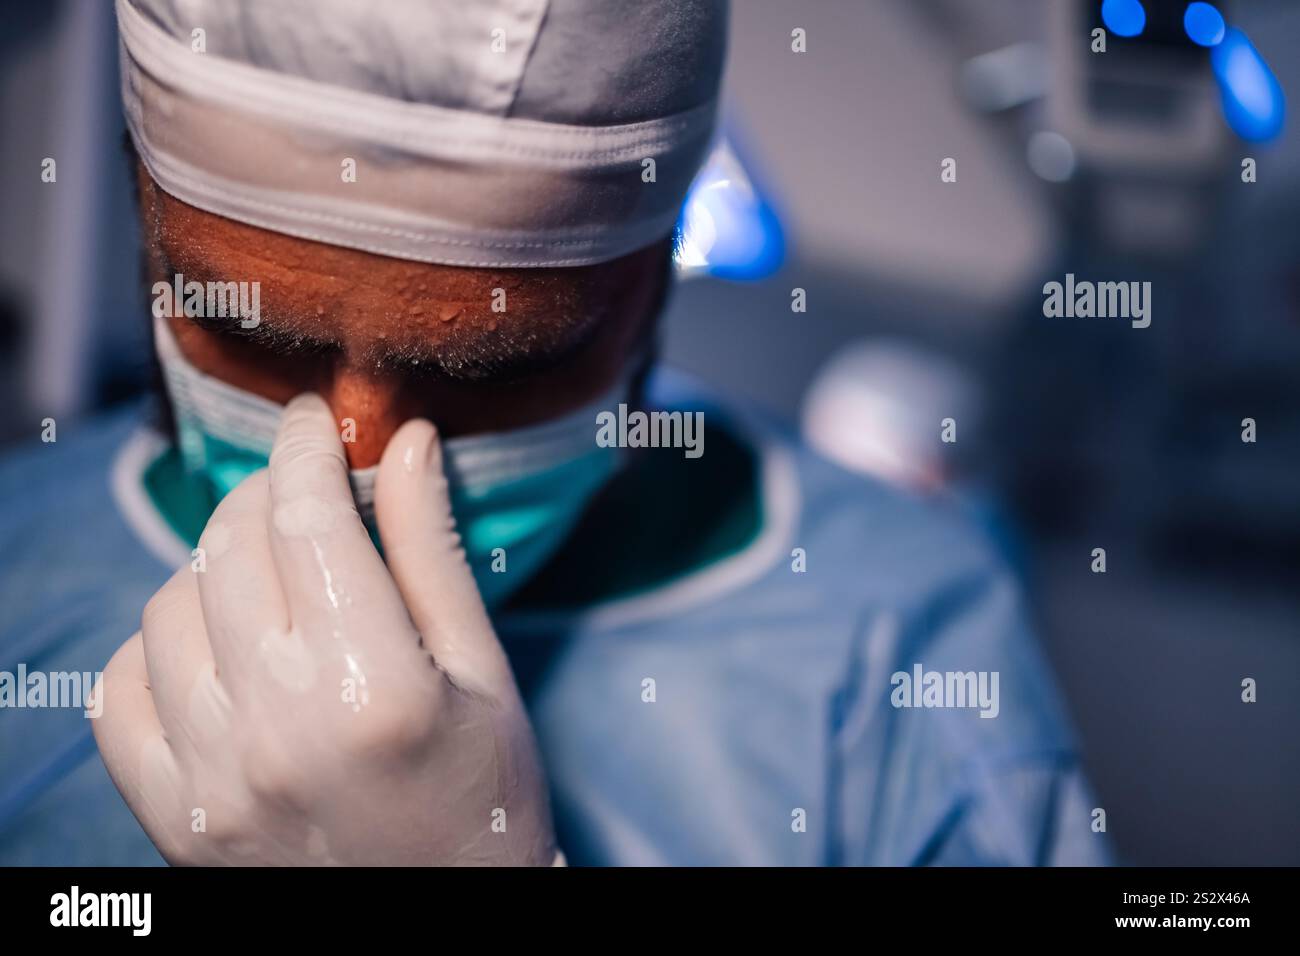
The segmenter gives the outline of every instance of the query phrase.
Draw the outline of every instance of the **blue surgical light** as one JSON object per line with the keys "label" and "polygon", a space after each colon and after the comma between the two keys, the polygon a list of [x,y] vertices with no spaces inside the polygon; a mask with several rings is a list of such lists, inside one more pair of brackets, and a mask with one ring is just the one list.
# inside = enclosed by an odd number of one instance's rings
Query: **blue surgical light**
{"label": "blue surgical light", "polygon": [[1221,90],[1225,118],[1233,130],[1245,140],[1256,142],[1271,140],[1281,132],[1285,117],[1285,95],[1276,77],[1245,34],[1234,28],[1228,28],[1222,40],[1211,52],[1211,64]]}
{"label": "blue surgical light", "polygon": [[1194,43],[1206,47],[1216,47],[1224,38],[1226,30],[1224,18],[1217,8],[1206,2],[1191,2],[1184,13],[1184,27],[1187,35]]}
{"label": "blue surgical light", "polygon": [[679,271],[687,275],[704,273],[726,279],[749,280],[764,278],[778,270],[784,258],[784,235],[776,214],[756,188],[730,144],[724,139],[712,153],[690,188],[680,216],[676,261]]}
{"label": "blue surgical light", "polygon": [[1103,22],[1108,30],[1122,37],[1135,37],[1142,33],[1146,24],[1146,12],[1141,0],[1104,0],[1101,11]]}

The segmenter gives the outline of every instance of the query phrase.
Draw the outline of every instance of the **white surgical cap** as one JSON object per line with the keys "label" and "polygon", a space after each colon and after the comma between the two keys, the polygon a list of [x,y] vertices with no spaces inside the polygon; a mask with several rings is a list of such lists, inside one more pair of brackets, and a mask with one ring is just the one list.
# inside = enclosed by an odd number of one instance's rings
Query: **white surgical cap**
{"label": "white surgical cap", "polygon": [[[589,264],[619,257],[669,235],[711,135],[725,45],[727,0],[117,0],[125,113],[137,151],[152,177],[165,191],[199,208],[278,232],[411,260],[484,267],[552,267]],[[346,181],[347,160],[355,161],[355,181]]]}

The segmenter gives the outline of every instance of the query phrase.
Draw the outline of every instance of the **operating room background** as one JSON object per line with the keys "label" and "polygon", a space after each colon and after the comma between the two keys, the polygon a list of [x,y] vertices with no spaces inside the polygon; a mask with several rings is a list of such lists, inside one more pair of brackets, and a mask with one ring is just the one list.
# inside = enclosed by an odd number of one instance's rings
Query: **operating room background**
{"label": "operating room background", "polygon": [[[907,485],[936,463],[946,478],[937,506],[961,508],[982,525],[1021,574],[1045,650],[1061,681],[1113,841],[1125,863],[1168,864],[1300,864],[1300,384],[1300,130],[1292,117],[1273,143],[1244,143],[1222,121],[1206,55],[1149,46],[1089,57],[1077,0],[740,0],[734,4],[725,126],[748,171],[781,219],[787,256],[776,274],[744,283],[697,276],[681,283],[664,324],[664,355],[725,394],[755,401],[832,448],[846,463]],[[147,389],[146,303],[139,285],[138,238],[124,156],[111,3],[6,4],[0,38],[0,402],[0,442],[31,440],[49,415],[68,436],[81,419]],[[1043,318],[1041,286],[1070,272],[1089,279],[1153,282],[1153,324],[1139,331],[1124,321]],[[1243,0],[1218,6],[1250,37],[1294,102],[1300,87],[1300,6],[1291,0]],[[57,157],[58,189],[40,182],[41,160]],[[940,419],[958,420],[958,442],[938,444]],[[957,159],[957,183],[940,182],[940,160]],[[1258,182],[1241,182],[1241,158],[1257,159]],[[1258,442],[1242,444],[1240,421],[1257,419]],[[1241,702],[1241,680],[1258,681],[1258,703]],[[791,53],[792,28],[807,30],[807,53]],[[1095,547],[1107,549],[1107,573],[1091,572]],[[807,312],[791,311],[793,288],[806,290]]]}

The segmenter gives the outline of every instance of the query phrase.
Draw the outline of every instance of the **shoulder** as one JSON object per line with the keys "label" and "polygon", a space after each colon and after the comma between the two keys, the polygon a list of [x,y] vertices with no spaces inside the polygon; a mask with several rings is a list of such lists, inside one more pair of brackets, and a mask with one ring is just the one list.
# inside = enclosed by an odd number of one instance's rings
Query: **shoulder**
{"label": "shoulder", "polygon": [[906,608],[960,581],[1004,579],[1008,571],[985,533],[974,525],[955,499],[920,495],[847,470],[831,462],[788,433],[776,432],[768,437],[792,459],[798,478],[800,547],[804,548],[808,573],[834,593],[845,588],[862,601]]}
{"label": "shoulder", "polygon": [[[825,605],[853,608],[857,618],[838,646],[810,640],[833,688],[829,733],[843,815],[837,822],[843,859],[879,862],[1045,862],[1050,859],[1094,862],[1105,857],[1088,838],[1087,797],[1072,727],[1037,636],[1021,585],[990,535],[953,502],[923,498],[847,472],[789,438],[802,486],[800,533],[807,556],[806,584],[781,573],[770,583],[791,599],[803,587],[814,586]],[[863,831],[854,818],[866,811],[878,825]]]}
{"label": "shoulder", "polygon": [[[824,849],[840,862],[914,862],[922,859],[956,813],[1029,766],[1050,776],[1072,760],[1072,745],[1052,681],[1029,629],[1017,583],[985,536],[953,507],[911,495],[839,468],[814,453],[778,423],[730,410],[719,413],[755,450],[761,477],[765,529],[750,550],[656,595],[590,613],[556,628],[564,648],[532,703],[562,807],[590,814],[589,801],[636,790],[654,792],[655,814],[626,799],[617,827],[648,830],[631,859],[825,863]],[[996,717],[982,718],[979,707],[899,708],[891,700],[894,674],[913,674],[917,663],[930,672],[974,675],[976,689],[999,695]],[[792,839],[791,812],[816,807],[831,808],[830,815],[809,813],[809,835],[818,827],[822,839]],[[677,832],[657,832],[665,820],[676,820]],[[681,820],[702,823],[686,834]]]}
{"label": "shoulder", "polygon": [[[977,720],[972,739],[967,726],[959,738],[986,741],[991,757],[1000,738],[1013,750],[1064,745],[1070,737],[1050,673],[1041,653],[1020,581],[1008,566],[990,532],[979,526],[955,500],[921,497],[837,467],[791,437],[787,443],[798,464],[802,490],[800,532],[807,559],[807,583],[787,581],[781,586],[787,593],[811,585],[826,602],[853,608],[858,616],[852,638],[855,679],[870,680],[873,692],[894,690],[921,674],[975,674],[998,686],[1004,705],[996,719]],[[937,723],[966,723],[970,715],[948,712]],[[900,710],[896,696],[888,705]]]}
{"label": "shoulder", "polygon": [[[653,658],[664,666],[679,660],[686,671],[681,678],[703,684],[743,668],[768,671],[775,691],[839,688],[848,694],[865,673],[883,680],[887,704],[889,677],[918,663],[943,670],[997,672],[1002,685],[1025,690],[1017,699],[1033,700],[1035,717],[1016,731],[1040,730],[1049,738],[1064,729],[1051,705],[1054,692],[1029,628],[1020,587],[987,534],[953,503],[916,496],[839,467],[819,456],[783,425],[749,409],[727,408],[704,398],[720,423],[753,449],[760,491],[761,531],[746,548],[663,588],[543,622],[539,629],[592,637],[579,645],[584,664],[631,671]],[[505,628],[531,630],[526,621],[514,619]],[[617,632],[617,644],[602,638]]]}

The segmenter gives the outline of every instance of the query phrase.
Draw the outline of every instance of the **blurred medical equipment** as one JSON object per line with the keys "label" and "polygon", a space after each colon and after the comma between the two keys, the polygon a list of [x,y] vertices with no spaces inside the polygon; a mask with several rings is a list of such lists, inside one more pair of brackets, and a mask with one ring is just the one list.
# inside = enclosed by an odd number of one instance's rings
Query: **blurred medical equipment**
{"label": "blurred medical equipment", "polygon": [[755,280],[765,278],[779,269],[784,257],[784,237],[778,217],[770,202],[759,190],[729,140],[721,137],[690,188],[682,212],[676,258],[679,274],[685,277],[704,275],[736,280]]}
{"label": "blurred medical equipment", "polygon": [[1234,145],[1267,142],[1278,137],[1285,119],[1285,97],[1277,77],[1243,31],[1230,23],[1233,5],[1181,0],[1071,0],[1047,5],[1043,37],[1015,43],[971,57],[960,70],[960,86],[968,104],[990,114],[1028,105],[1021,127],[1027,164],[1041,179],[1054,184],[1073,182],[1074,188],[1054,194],[1078,227],[1087,230],[1094,240],[1126,253],[1170,257],[1183,254],[1205,242],[1214,222],[1216,183],[1233,164]]}
{"label": "blurred medical equipment", "polygon": [[1168,258],[1186,253],[1206,243],[1215,220],[1216,184],[1232,166],[1241,141],[1269,140],[1279,133],[1285,108],[1281,90],[1266,64],[1240,30],[1226,26],[1218,5],[1182,0],[1074,0],[1050,5],[1047,40],[1050,75],[1042,118],[1043,128],[1029,138],[1030,165],[1045,179],[1062,182],[1082,173],[1078,189],[1068,195],[1070,212],[1097,242],[1119,252]]}

